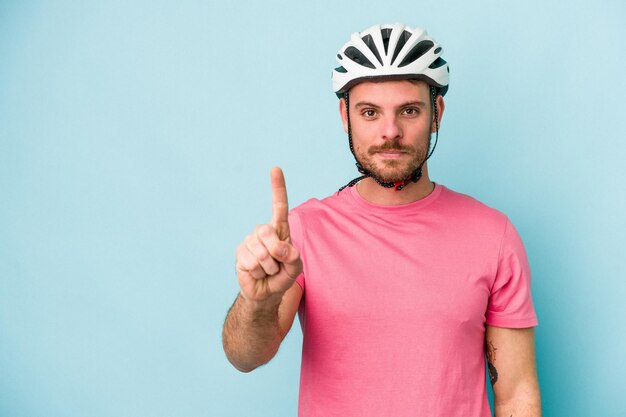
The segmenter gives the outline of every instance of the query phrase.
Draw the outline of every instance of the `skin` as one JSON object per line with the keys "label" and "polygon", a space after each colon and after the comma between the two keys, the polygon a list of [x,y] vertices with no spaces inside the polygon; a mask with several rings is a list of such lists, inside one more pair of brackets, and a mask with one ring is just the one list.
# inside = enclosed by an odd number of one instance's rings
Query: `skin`
{"label": "skin", "polygon": [[[271,172],[273,203],[271,222],[256,228],[237,249],[237,275],[241,291],[229,311],[224,325],[223,344],[227,357],[236,368],[243,372],[248,372],[268,362],[274,356],[293,323],[302,295],[302,288],[294,281],[302,270],[302,261],[296,248],[291,244],[288,223],[288,203],[285,181],[280,168],[273,168]],[[379,176],[388,179],[403,178],[422,162],[427,150],[429,135],[435,128],[428,87],[425,83],[417,81],[362,82],[350,90],[350,118],[354,148],[360,161]],[[485,341],[485,354],[493,374],[497,373],[497,380],[493,380],[493,386],[496,417],[514,416],[519,417],[541,416],[540,396],[535,362],[534,329],[511,329],[486,326]],[[416,183],[408,183],[401,192],[381,187],[370,177],[356,184],[359,194],[370,202],[383,205],[405,204],[424,198],[433,191],[434,185],[429,178],[427,164],[423,164],[423,177]],[[339,110],[346,133],[349,127],[344,99],[340,100]],[[437,96],[440,126],[445,107],[442,96]]]}
{"label": "skin", "polygon": [[268,362],[275,354],[292,325],[302,294],[301,287],[294,280],[302,272],[302,261],[296,248],[291,244],[288,220],[288,204],[286,187],[282,170],[276,167],[271,170],[272,196],[272,222],[259,226],[238,247],[236,253],[236,263],[237,277],[241,290],[226,318],[223,331],[223,346],[228,359],[239,371],[248,372]]}
{"label": "skin", "polygon": [[[418,81],[387,81],[385,82],[366,82],[358,84],[350,90],[350,118],[354,148],[358,159],[363,162],[367,160],[373,165],[373,170],[389,178],[404,179],[416,165],[414,158],[419,155],[418,164],[424,160],[427,151],[429,134],[435,131],[435,125],[430,104],[430,92],[426,83]],[[383,205],[393,205],[404,204],[419,200],[432,192],[434,185],[429,179],[427,164],[424,164],[422,178],[416,183],[408,183],[401,192],[379,186],[372,178],[363,179],[357,186],[360,195],[368,201]],[[394,143],[411,150],[395,155],[376,150]],[[339,109],[345,131],[348,132],[348,119],[344,100],[340,100]],[[443,98],[438,95],[437,100],[440,125],[445,108]]]}
{"label": "skin", "polygon": [[494,395],[494,409],[496,417],[517,416],[530,416],[534,417],[541,416],[541,400],[536,368],[534,333],[534,328],[517,329],[501,328],[487,325],[486,332],[486,355],[491,367],[497,370],[497,380],[492,384]]}

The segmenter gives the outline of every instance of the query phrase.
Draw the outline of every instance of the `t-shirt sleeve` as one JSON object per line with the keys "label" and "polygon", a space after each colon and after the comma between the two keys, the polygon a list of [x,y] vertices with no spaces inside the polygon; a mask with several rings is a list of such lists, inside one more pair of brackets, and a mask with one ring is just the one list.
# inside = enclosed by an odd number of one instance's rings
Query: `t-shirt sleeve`
{"label": "t-shirt sleeve", "polygon": [[[304,230],[303,232],[301,217],[297,211],[291,211],[289,215],[289,222],[290,236],[292,243],[296,248],[299,252],[304,263],[304,256],[303,251],[304,249],[303,240]],[[296,279],[297,285],[298,283],[304,292],[305,287],[304,270]]]}
{"label": "t-shirt sleeve", "polygon": [[531,283],[530,270],[525,249],[518,233],[507,218],[503,239],[501,244],[496,275],[491,291],[486,317],[486,323],[493,326],[511,328],[535,327],[538,323],[531,296]]}

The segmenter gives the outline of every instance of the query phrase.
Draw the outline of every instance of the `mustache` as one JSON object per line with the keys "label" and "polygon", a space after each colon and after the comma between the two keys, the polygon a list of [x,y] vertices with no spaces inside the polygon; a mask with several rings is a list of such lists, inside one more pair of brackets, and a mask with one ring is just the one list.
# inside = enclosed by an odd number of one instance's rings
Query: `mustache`
{"label": "mustache", "polygon": [[405,152],[410,153],[415,151],[414,147],[407,145],[401,145],[397,139],[391,140],[393,141],[385,142],[383,145],[370,147],[367,154],[372,155],[378,152],[385,151],[394,151]]}

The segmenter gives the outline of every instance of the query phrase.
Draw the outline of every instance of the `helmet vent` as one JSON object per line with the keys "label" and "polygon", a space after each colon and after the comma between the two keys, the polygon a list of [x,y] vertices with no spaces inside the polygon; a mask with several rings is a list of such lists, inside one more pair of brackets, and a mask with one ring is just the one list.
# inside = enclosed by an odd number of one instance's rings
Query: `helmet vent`
{"label": "helmet vent", "polygon": [[349,46],[344,52],[346,56],[358,64],[375,70],[375,67],[363,53],[353,46]]}
{"label": "helmet vent", "polygon": [[405,30],[404,30],[402,34],[400,36],[397,42],[393,55],[392,59],[391,64],[393,64],[396,58],[406,43],[409,38],[411,37],[411,33]]}
{"label": "helmet vent", "polygon": [[382,29],[381,32],[382,37],[384,46],[385,55],[389,54],[388,53],[388,50],[390,35],[392,31],[392,29],[388,28],[386,29]]}
{"label": "helmet vent", "polygon": [[381,65],[383,65],[382,60],[371,35],[367,35],[362,38],[362,39],[375,56]]}
{"label": "helmet vent", "polygon": [[447,63],[444,59],[440,58],[437,58],[429,67],[430,69],[434,69],[439,68],[441,67]]}
{"label": "helmet vent", "polygon": [[431,41],[427,41],[425,40],[415,45],[398,66],[401,67],[408,65],[414,62],[422,56],[431,49],[435,44]]}
{"label": "helmet vent", "polygon": [[342,66],[338,66],[340,67],[335,68],[335,72],[336,71],[340,73],[347,73],[347,70]]}

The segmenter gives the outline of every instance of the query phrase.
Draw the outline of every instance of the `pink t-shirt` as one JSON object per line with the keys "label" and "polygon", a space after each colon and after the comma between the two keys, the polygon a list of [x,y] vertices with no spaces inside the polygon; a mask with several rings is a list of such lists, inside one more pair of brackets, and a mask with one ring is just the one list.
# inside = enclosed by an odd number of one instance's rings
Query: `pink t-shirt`
{"label": "pink t-shirt", "polygon": [[299,417],[364,416],[491,417],[486,391],[484,344],[485,325],[515,328],[534,327],[537,322],[531,299],[529,267],[521,239],[505,215],[467,196],[436,185],[434,191],[424,199],[400,206],[380,206],[364,200],[354,186],[320,201],[312,199],[291,211],[290,220],[293,241],[303,257],[304,269],[296,281],[305,290],[298,314],[304,334],[299,401]]}

